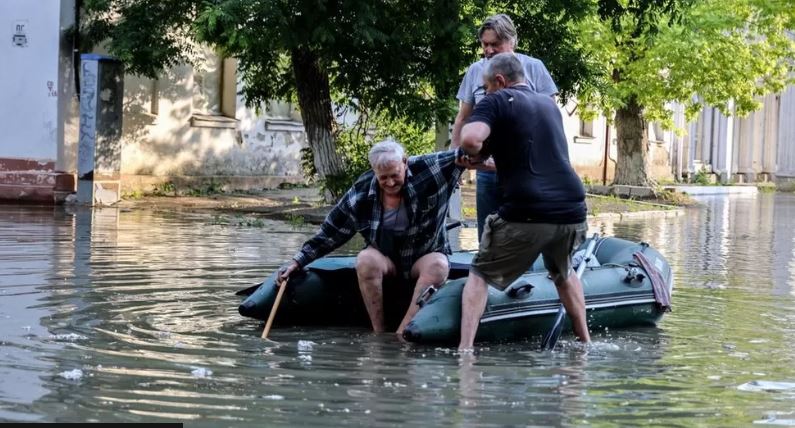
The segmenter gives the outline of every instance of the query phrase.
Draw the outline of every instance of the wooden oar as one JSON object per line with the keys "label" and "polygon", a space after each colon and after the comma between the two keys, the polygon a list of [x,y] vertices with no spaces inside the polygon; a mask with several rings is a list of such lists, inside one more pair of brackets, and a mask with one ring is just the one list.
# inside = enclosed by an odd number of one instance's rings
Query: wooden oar
{"label": "wooden oar", "polygon": [[261,336],[262,339],[267,339],[268,334],[275,316],[284,292],[287,287],[288,282],[289,278],[285,280],[279,284],[277,276],[277,282],[279,289],[270,313]]}
{"label": "wooden oar", "polygon": [[[561,303],[553,326],[545,336],[542,343],[542,350],[550,350],[554,348],[562,332],[562,329],[566,315],[566,311],[563,303]],[[599,235],[595,233],[586,248],[586,251],[576,271],[577,278],[581,278],[583,273],[595,247],[598,236]]]}

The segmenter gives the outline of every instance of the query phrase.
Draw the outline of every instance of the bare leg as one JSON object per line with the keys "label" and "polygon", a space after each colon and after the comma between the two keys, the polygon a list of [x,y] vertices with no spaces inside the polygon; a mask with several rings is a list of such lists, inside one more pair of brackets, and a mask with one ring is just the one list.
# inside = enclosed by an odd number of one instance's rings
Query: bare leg
{"label": "bare leg", "polygon": [[446,256],[440,253],[433,252],[422,256],[414,265],[411,272],[412,278],[417,277],[412,298],[407,311],[398,328],[396,333],[400,338],[404,329],[414,316],[419,309],[416,301],[422,291],[430,285],[441,285],[446,279],[449,272],[449,264]]}
{"label": "bare leg", "polygon": [[575,273],[572,273],[566,278],[562,280],[560,274],[555,281],[558,294],[571,320],[575,334],[581,342],[586,343],[590,342],[590,337],[587,324],[586,308],[582,283]]}
{"label": "bare leg", "polygon": [[478,275],[470,271],[468,278],[463,290],[462,299],[461,330],[461,335],[459,347],[459,351],[472,350],[480,319],[485,308],[488,296],[488,287],[485,280]]}
{"label": "bare leg", "polygon": [[374,332],[379,333],[384,332],[383,288],[382,290],[383,277],[388,274],[394,273],[395,269],[394,264],[386,257],[377,250],[371,247],[363,249],[357,256],[356,265],[356,270],[360,291]]}

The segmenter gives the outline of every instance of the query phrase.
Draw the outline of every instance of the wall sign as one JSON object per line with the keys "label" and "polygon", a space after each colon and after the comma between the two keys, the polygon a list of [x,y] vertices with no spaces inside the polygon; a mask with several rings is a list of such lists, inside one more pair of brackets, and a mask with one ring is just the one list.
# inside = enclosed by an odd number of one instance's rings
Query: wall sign
{"label": "wall sign", "polygon": [[28,39],[27,30],[28,20],[19,20],[14,22],[13,27],[12,40],[12,44],[17,47],[27,47],[28,43]]}

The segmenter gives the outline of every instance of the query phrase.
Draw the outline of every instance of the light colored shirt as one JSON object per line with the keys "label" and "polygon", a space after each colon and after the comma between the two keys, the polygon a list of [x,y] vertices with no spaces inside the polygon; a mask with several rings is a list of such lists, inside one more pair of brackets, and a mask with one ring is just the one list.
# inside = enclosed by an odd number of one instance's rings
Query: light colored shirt
{"label": "light colored shirt", "polygon": [[[552,96],[558,93],[558,89],[543,62],[535,58],[519,53],[515,54],[522,64],[525,71],[526,82],[534,92],[545,95]],[[483,80],[483,74],[488,63],[486,57],[470,65],[462,81],[457,94],[457,99],[468,104],[474,105],[478,102],[486,95]]]}
{"label": "light colored shirt", "polygon": [[383,215],[382,228],[398,233],[402,233],[409,228],[409,221],[407,213],[407,209],[403,206],[402,200],[399,207],[394,209],[385,209]]}

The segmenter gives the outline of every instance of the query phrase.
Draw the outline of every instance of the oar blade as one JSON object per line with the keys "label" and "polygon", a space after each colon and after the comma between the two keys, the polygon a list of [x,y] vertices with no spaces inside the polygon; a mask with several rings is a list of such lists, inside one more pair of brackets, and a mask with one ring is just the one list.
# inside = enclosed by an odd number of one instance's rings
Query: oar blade
{"label": "oar blade", "polygon": [[565,317],[565,309],[561,308],[559,311],[553,326],[545,335],[542,342],[542,350],[553,350],[558,340],[562,333],[562,330],[564,323],[563,321]]}

